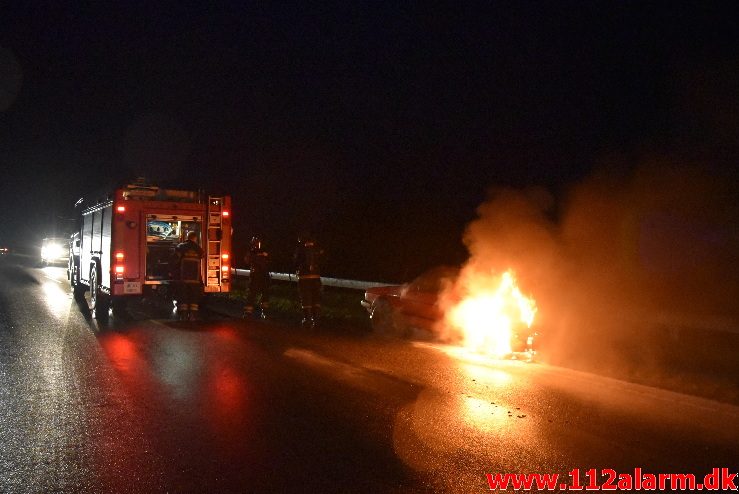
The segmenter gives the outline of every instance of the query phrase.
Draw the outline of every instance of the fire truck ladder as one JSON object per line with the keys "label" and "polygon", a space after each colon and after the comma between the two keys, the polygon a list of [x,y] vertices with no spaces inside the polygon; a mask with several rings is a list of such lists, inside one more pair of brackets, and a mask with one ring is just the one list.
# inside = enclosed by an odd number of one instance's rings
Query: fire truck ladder
{"label": "fire truck ladder", "polygon": [[216,292],[220,291],[221,271],[222,260],[221,256],[222,216],[222,212],[224,201],[224,197],[209,197],[207,211],[208,215],[207,226],[207,274],[205,292]]}

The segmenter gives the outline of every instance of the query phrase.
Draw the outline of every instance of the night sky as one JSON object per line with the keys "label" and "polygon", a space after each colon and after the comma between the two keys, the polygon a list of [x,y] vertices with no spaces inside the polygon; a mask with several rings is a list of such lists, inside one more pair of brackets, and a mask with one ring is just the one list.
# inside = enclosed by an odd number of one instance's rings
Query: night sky
{"label": "night sky", "polygon": [[115,182],[142,175],[164,185],[203,188],[233,195],[236,240],[241,249],[253,234],[261,234],[272,251],[276,270],[286,270],[299,231],[312,228],[326,248],[326,275],[379,280],[402,280],[436,264],[457,264],[467,257],[461,236],[491,187],[543,187],[557,198],[602,167],[628,174],[652,158],[705,166],[707,172],[735,178],[739,145],[739,20],[730,3],[700,2],[368,2],[304,3],[128,3],[69,7],[30,2],[4,10],[0,23],[0,165],[2,169],[0,241],[23,249],[67,225],[76,198]]}

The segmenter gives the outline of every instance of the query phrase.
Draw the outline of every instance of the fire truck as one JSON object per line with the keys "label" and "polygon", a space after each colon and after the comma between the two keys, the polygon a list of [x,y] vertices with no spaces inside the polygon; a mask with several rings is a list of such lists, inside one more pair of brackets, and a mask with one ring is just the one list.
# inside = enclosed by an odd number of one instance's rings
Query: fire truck
{"label": "fire truck", "polygon": [[229,196],[206,196],[203,192],[162,188],[139,180],[98,197],[78,201],[79,230],[71,235],[69,252],[68,277],[75,296],[81,299],[88,290],[90,307],[97,318],[106,317],[111,306],[114,311],[124,308],[129,299],[156,292],[172,293],[168,288],[173,282],[173,263],[175,246],[186,239],[188,232],[196,232],[205,253],[201,265],[201,272],[205,293],[230,292],[230,261],[232,233],[230,211],[231,200]]}

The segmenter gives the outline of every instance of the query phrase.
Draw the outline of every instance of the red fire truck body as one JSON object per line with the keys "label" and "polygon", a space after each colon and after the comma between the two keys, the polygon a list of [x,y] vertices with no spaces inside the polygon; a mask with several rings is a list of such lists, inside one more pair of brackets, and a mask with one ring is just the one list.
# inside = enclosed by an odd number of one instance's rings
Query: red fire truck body
{"label": "red fire truck body", "polygon": [[231,217],[231,201],[229,196],[203,197],[199,192],[159,188],[138,183],[119,188],[103,199],[82,204],[80,232],[73,235],[71,252],[76,251],[77,256],[70,255],[69,270],[70,283],[78,296],[89,290],[91,305],[97,315],[107,314],[108,308],[123,304],[129,298],[142,295],[147,291],[171,284],[175,278],[174,251],[176,245],[186,240],[188,232],[196,232],[205,253],[202,261],[201,272],[205,293],[230,291]]}

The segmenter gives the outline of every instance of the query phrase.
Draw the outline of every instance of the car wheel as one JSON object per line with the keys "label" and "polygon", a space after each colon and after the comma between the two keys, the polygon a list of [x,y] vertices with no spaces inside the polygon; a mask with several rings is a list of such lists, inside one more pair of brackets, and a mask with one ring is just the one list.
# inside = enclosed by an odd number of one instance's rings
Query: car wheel
{"label": "car wheel", "polygon": [[390,304],[385,300],[380,299],[373,304],[373,308],[370,317],[372,327],[374,332],[384,336],[401,337],[405,337],[405,332],[396,320],[395,312]]}

